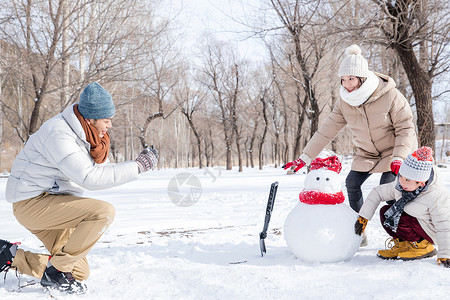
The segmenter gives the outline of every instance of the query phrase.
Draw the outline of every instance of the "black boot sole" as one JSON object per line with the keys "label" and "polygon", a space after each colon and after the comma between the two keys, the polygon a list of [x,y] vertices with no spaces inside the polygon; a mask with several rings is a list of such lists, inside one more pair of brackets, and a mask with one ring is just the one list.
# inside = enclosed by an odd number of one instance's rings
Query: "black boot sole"
{"label": "black boot sole", "polygon": [[40,284],[42,284],[40,285],[46,289],[53,290],[55,290],[69,294],[79,294],[77,295],[85,294],[87,290],[87,288],[85,284],[79,282],[72,284],[59,284],[52,281],[42,280],[42,278]]}
{"label": "black boot sole", "polygon": [[411,258],[407,258],[399,257],[398,258],[404,261],[408,261],[421,259],[425,258],[432,257],[437,254],[437,252],[435,248],[434,250],[428,253],[421,256]]}
{"label": "black boot sole", "polygon": [[397,260],[398,258],[398,256],[394,257],[385,257],[378,254],[377,253],[377,257],[378,257],[384,260]]}

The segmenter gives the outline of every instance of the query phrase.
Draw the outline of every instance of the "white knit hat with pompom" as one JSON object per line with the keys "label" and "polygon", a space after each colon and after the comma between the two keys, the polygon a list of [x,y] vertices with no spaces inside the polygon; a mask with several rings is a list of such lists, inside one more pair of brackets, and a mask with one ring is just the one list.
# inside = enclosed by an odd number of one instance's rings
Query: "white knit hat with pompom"
{"label": "white knit hat with pompom", "polygon": [[368,63],[366,59],[361,55],[361,48],[354,44],[346,49],[346,57],[342,61],[339,69],[338,76],[340,77],[344,75],[361,77],[366,78],[369,76]]}

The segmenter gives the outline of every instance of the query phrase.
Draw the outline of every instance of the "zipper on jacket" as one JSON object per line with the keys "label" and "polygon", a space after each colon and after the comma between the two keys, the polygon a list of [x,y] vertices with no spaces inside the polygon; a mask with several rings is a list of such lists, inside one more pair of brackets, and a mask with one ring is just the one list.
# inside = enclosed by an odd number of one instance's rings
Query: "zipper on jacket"
{"label": "zipper on jacket", "polygon": [[364,103],[363,105],[363,109],[365,117],[365,118],[367,121],[368,131],[370,139],[372,143],[372,144],[378,153],[378,155],[380,158],[381,159],[380,153],[381,155],[381,153],[377,148],[374,142],[372,137],[370,128],[369,119],[368,120],[366,109]]}

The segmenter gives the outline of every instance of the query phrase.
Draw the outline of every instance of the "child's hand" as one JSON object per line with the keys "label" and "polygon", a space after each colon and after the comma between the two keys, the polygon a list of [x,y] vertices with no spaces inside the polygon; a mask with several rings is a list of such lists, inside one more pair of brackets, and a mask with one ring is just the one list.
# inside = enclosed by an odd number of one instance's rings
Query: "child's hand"
{"label": "child's hand", "polygon": [[442,263],[444,267],[449,268],[450,268],[450,259],[448,258],[438,258],[437,263],[440,264]]}
{"label": "child's hand", "polygon": [[360,235],[363,233],[367,225],[368,220],[366,218],[359,216],[356,222],[355,223],[354,227],[355,231],[355,234]]}

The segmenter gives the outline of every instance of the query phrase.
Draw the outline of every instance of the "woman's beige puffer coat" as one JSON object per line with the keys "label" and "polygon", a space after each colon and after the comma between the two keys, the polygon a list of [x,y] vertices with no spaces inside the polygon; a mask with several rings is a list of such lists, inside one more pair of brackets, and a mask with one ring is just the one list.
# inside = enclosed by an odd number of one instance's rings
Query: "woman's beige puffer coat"
{"label": "woman's beige puffer coat", "polygon": [[377,173],[390,171],[390,163],[394,157],[405,158],[417,148],[417,138],[411,108],[404,96],[396,89],[396,85],[393,79],[388,76],[373,72],[379,77],[380,83],[375,91],[366,102],[359,106],[351,106],[341,99],[337,103],[328,117],[304,148],[303,153],[314,159],[345,125],[350,126],[354,147],[354,157],[351,169],[355,171]]}

